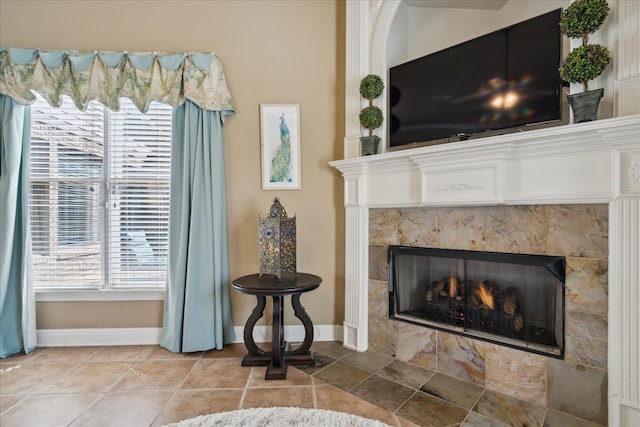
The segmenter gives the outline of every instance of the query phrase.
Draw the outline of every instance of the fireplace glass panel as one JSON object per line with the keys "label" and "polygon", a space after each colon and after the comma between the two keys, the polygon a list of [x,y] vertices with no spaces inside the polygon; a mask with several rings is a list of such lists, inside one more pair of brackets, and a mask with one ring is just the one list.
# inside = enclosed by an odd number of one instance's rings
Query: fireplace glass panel
{"label": "fireplace glass panel", "polygon": [[564,341],[564,305],[565,261],[562,257],[396,246],[389,246],[390,298],[390,318],[415,323],[555,357],[562,357]]}

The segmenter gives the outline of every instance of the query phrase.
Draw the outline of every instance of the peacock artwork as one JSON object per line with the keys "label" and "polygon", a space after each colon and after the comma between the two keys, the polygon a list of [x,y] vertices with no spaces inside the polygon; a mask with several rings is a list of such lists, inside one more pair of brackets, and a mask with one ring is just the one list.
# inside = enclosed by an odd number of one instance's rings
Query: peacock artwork
{"label": "peacock artwork", "polygon": [[262,188],[266,190],[301,189],[300,178],[300,142],[299,105],[293,104],[261,104],[261,140],[262,156],[261,160],[262,170]]}
{"label": "peacock artwork", "polygon": [[271,161],[271,171],[270,182],[291,182],[291,145],[289,129],[285,121],[284,113],[280,117],[279,131],[280,133],[280,144],[275,153]]}

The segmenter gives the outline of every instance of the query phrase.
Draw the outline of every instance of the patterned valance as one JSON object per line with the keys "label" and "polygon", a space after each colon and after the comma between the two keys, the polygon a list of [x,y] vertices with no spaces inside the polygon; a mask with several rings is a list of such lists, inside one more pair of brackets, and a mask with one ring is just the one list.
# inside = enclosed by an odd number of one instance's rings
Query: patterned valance
{"label": "patterned valance", "polygon": [[188,99],[203,109],[234,114],[233,104],[220,61],[213,53],[141,53],[115,52],[47,51],[35,49],[9,48],[0,48],[0,93],[9,96],[19,103],[26,105],[35,101],[34,91],[40,94],[53,106],[60,106],[62,95],[68,95],[79,109],[84,111],[90,101],[95,100],[115,111],[119,111],[119,97],[130,98],[140,111],[146,112],[151,101],[156,101],[176,107],[182,104]]}

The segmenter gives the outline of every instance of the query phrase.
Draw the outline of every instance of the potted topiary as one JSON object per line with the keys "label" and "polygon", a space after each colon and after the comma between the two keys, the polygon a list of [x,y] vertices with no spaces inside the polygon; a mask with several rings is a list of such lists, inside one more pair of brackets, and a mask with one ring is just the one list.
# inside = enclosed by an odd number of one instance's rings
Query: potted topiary
{"label": "potted topiary", "polygon": [[596,120],[598,106],[605,89],[589,90],[588,82],[601,74],[611,60],[608,48],[598,44],[588,44],[588,36],[600,27],[609,13],[609,8],[607,0],[576,0],[562,12],[560,20],[560,29],[563,34],[571,38],[578,38],[582,39],[582,44],[570,52],[559,69],[561,78],[566,81],[573,83],[582,83],[585,92],[568,95],[568,101],[573,111],[574,123]]}
{"label": "potted topiary", "polygon": [[360,85],[360,92],[361,96],[369,101],[369,105],[361,110],[359,117],[360,124],[369,131],[367,136],[360,137],[363,155],[376,154],[380,140],[379,136],[373,135],[373,129],[380,127],[383,122],[383,111],[378,107],[373,105],[373,99],[377,98],[381,95],[384,88],[384,84],[382,80],[379,76],[373,74],[369,74],[362,79]]}

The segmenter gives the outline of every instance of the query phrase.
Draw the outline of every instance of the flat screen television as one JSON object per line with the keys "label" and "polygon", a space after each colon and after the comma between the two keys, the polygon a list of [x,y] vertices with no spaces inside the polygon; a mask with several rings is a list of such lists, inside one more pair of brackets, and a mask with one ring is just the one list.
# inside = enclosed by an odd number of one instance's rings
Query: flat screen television
{"label": "flat screen television", "polygon": [[561,95],[562,83],[558,70],[561,60],[562,38],[559,27],[561,8],[434,53],[390,68],[389,73],[389,114],[388,127],[390,148],[429,141],[437,143],[484,135],[492,135],[508,129],[561,120]]}

